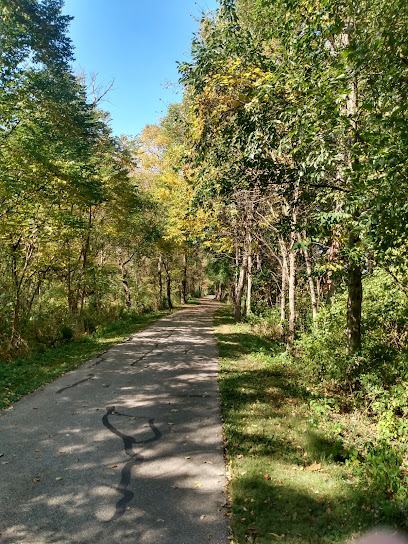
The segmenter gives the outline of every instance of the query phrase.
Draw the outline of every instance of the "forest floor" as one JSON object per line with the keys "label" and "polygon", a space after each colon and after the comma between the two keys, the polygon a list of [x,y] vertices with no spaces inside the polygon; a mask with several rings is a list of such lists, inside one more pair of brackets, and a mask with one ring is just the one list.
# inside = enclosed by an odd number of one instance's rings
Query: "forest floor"
{"label": "forest floor", "polygon": [[202,305],[185,308],[163,319],[38,390],[0,412],[0,541],[5,544],[93,543],[114,544],[130,540],[139,544],[209,543],[226,544],[228,536],[227,519],[225,515],[225,469],[217,375],[218,366],[217,349],[212,328],[213,314],[218,304],[205,300]]}
{"label": "forest floor", "polygon": [[[220,385],[227,456],[228,477],[229,515],[235,544],[269,544],[277,540],[288,544],[320,544],[353,542],[362,533],[380,524],[386,524],[406,529],[406,516],[386,500],[380,501],[380,495],[367,489],[367,481],[363,474],[365,464],[359,453],[359,444],[368,442],[375,433],[374,425],[363,413],[337,410],[328,398],[321,397],[303,385],[299,377],[301,370],[288,364],[281,344],[256,335],[249,324],[233,322],[230,310],[223,308],[216,313],[215,326],[220,356]],[[386,468],[382,465],[378,467],[381,477],[386,476]]]}

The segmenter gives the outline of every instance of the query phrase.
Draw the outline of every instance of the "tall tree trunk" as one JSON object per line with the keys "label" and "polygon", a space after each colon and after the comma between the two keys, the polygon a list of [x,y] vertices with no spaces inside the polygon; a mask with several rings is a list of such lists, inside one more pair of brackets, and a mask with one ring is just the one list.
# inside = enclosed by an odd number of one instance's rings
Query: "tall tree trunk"
{"label": "tall tree trunk", "polygon": [[[348,291],[347,314],[347,341],[348,339],[347,351],[349,355],[357,353],[361,350],[361,320],[362,298],[362,271],[361,264],[350,258],[348,265]],[[349,247],[351,251],[355,247],[359,240],[358,235],[352,232],[349,237]]]}
{"label": "tall tree trunk", "polygon": [[253,263],[252,256],[250,253],[248,256],[247,284],[246,303],[246,314],[248,317],[251,313],[252,293],[253,278],[252,271],[252,267]]}
{"label": "tall tree trunk", "polygon": [[248,265],[248,253],[245,248],[240,269],[238,280],[235,291],[234,312],[234,317],[236,321],[240,321],[242,316],[242,298],[244,290],[247,271]]}
{"label": "tall tree trunk", "polygon": [[163,304],[163,286],[162,269],[163,259],[162,254],[159,255],[157,271],[158,271],[158,284],[159,288],[158,303],[158,308],[162,310]]}
{"label": "tall tree trunk", "polygon": [[289,273],[288,268],[288,264],[287,249],[285,241],[282,238],[279,243],[282,257],[281,278],[281,295],[280,299],[281,309],[281,320],[283,323],[286,319],[286,295],[288,280]]}
{"label": "tall tree trunk", "polygon": [[295,337],[296,317],[296,257],[297,253],[296,250],[290,252],[289,257],[289,282],[288,289],[289,309],[289,313],[288,330],[289,332],[287,345],[288,349],[292,349]]}
{"label": "tall tree trunk", "polygon": [[292,349],[295,339],[296,317],[296,278],[297,274],[296,263],[297,251],[294,247],[297,240],[297,234],[296,230],[297,224],[297,218],[299,190],[297,184],[294,191],[294,200],[292,207],[291,225],[292,229],[290,239],[289,266],[289,311],[288,334],[287,349]]}
{"label": "tall tree trunk", "polygon": [[218,283],[216,295],[216,299],[217,301],[221,301],[222,299],[222,294],[223,286],[222,281],[219,281]]}
{"label": "tall tree trunk", "polygon": [[[307,247],[303,247],[303,253],[305,261],[307,274],[308,274],[308,279],[310,295],[312,307],[312,312],[313,322],[315,322],[317,317],[318,305],[316,294],[316,290],[314,280],[312,274],[312,267],[309,252]],[[301,243],[302,239],[300,234],[299,234],[298,238]],[[303,238],[306,239],[306,234],[307,233],[303,232]]]}
{"label": "tall tree trunk", "polygon": [[187,256],[184,252],[183,257],[183,274],[181,284],[181,304],[184,305],[186,304],[187,292]]}
{"label": "tall tree trunk", "polygon": [[[361,329],[362,291],[362,265],[356,250],[359,240],[358,234],[354,231],[352,226],[349,234],[348,245],[349,252],[348,273],[348,291],[347,314],[347,351],[350,356],[361,351]],[[355,73],[350,85],[349,93],[347,99],[345,110],[347,121],[351,125],[349,129],[349,135],[346,143],[348,147],[347,151],[348,165],[351,169],[353,161],[357,159],[353,155],[353,146],[356,140],[356,134],[358,126],[358,102],[359,104],[357,74]],[[342,45],[346,48],[350,46],[350,29],[355,29],[355,22],[350,19],[346,24],[347,29],[341,35],[341,39]],[[360,214],[356,211],[353,218],[354,223],[358,222]]]}
{"label": "tall tree trunk", "polygon": [[169,309],[173,309],[173,306],[171,298],[171,278],[170,271],[165,261],[163,261],[163,265],[166,273],[166,286],[167,304]]}
{"label": "tall tree trunk", "polygon": [[22,303],[21,293],[23,284],[33,253],[34,248],[30,244],[26,245],[24,264],[20,273],[18,269],[18,258],[17,251],[20,246],[20,238],[17,243],[13,244],[11,248],[12,252],[12,279],[14,287],[14,293],[13,316],[10,343],[12,347],[17,347],[21,340],[21,322],[20,322],[22,307],[21,301]]}
{"label": "tall tree trunk", "polygon": [[128,273],[127,269],[126,268],[123,263],[120,262],[119,264],[121,272],[121,277],[122,285],[125,295],[125,303],[128,308],[131,308],[131,294],[127,279]]}
{"label": "tall tree trunk", "polygon": [[90,240],[92,224],[92,208],[90,205],[89,209],[88,220],[88,230],[84,246],[83,247],[82,275],[82,283],[83,283],[81,292],[80,305],[80,314],[82,317],[84,307],[85,293],[86,292],[85,273],[87,267],[88,261],[88,256],[90,248]]}

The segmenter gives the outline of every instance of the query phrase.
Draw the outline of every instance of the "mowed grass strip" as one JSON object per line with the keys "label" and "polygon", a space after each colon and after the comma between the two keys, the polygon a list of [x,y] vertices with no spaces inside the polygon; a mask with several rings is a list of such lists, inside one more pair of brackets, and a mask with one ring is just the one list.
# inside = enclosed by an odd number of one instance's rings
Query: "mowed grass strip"
{"label": "mowed grass strip", "polygon": [[118,320],[103,327],[99,333],[83,337],[80,341],[75,341],[22,358],[17,358],[8,362],[0,361],[0,409],[8,407],[23,396],[34,391],[43,385],[52,381],[61,375],[76,368],[91,358],[107,350],[114,345],[122,341],[131,335],[145,328],[167,314],[169,312],[158,312],[148,314],[136,315],[124,320]]}
{"label": "mowed grass strip", "polygon": [[[229,514],[234,544],[265,544],[278,541],[293,544],[345,543],[354,540],[358,535],[378,522],[377,512],[364,501],[364,492],[360,490],[345,458],[347,453],[333,437],[333,426],[328,416],[321,426],[319,410],[314,409],[313,396],[308,390],[297,385],[297,373],[288,368],[281,346],[253,334],[250,325],[234,323],[228,309],[223,308],[215,315],[215,326],[220,356],[220,386],[229,477],[228,491],[230,504]],[[357,435],[366,431],[363,422],[348,413],[343,422],[336,418],[335,426],[347,426]]]}

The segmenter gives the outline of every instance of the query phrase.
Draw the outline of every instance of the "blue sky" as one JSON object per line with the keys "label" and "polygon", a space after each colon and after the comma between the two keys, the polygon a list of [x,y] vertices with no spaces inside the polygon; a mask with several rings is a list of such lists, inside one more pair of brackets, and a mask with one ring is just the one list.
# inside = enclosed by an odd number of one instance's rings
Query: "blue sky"
{"label": "blue sky", "polygon": [[156,123],[159,117],[164,115],[169,104],[181,100],[175,86],[167,88],[169,83],[177,83],[178,77],[176,61],[184,61],[189,58],[190,42],[198,24],[193,18],[199,18],[202,11],[214,10],[217,6],[217,0],[65,0],[64,13],[76,17],[71,23],[70,34],[75,50],[76,61],[74,68],[75,72],[84,71],[89,74],[98,73],[98,82],[105,87],[115,78],[113,88],[101,106],[110,113],[112,118],[111,126],[115,135],[125,134],[134,135],[138,134],[146,124]]}

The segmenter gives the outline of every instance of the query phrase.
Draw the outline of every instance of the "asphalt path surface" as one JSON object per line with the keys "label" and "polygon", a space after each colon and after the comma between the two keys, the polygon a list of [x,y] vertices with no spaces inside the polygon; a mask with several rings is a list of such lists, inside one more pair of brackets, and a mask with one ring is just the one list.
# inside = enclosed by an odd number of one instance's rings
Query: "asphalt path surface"
{"label": "asphalt path surface", "polygon": [[176,312],[113,348],[16,403],[12,409],[0,413],[0,543],[5,544],[70,544],[74,543],[87,544],[196,544],[201,543],[226,544],[228,535],[224,491],[226,482],[217,376],[217,350],[212,331],[212,316],[218,304],[206,299],[199,305]]}

